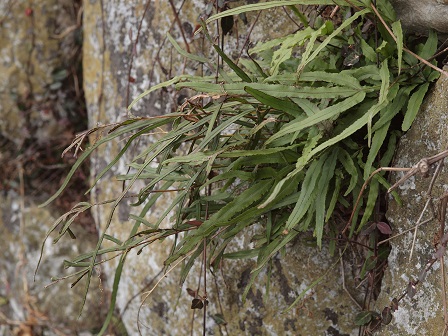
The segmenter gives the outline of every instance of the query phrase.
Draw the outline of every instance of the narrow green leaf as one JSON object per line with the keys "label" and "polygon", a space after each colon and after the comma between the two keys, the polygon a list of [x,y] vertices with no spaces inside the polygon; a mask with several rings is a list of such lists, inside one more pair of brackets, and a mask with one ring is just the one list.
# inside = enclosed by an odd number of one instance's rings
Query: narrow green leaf
{"label": "narrow green leaf", "polygon": [[[122,272],[125,261],[127,255],[126,251],[120,258],[119,262],[114,275],[114,279],[111,296],[110,295],[110,300],[108,312],[104,322],[101,329],[98,334],[98,336],[102,335],[106,332],[111,321],[115,313],[115,307],[116,301],[118,294],[118,290]],[[88,285],[90,283],[90,279],[88,279]],[[88,287],[85,289],[88,290]]]}
{"label": "narrow green leaf", "polygon": [[268,76],[263,70],[259,64],[254,59],[250,58],[251,59],[246,59],[240,58],[239,60],[239,64],[240,64],[254,75],[254,76],[259,77],[265,78]]}
{"label": "narrow green leaf", "polygon": [[309,117],[321,111],[317,105],[313,103],[308,99],[297,98],[293,98],[292,101],[298,105],[305,113],[308,117]]}
{"label": "narrow green leaf", "polygon": [[387,136],[390,123],[387,123],[381,128],[375,132],[373,138],[372,137],[372,142],[367,159],[364,170],[364,180],[367,180],[371,173],[372,165],[375,160],[380,149],[383,145],[386,137]]}
{"label": "narrow green leaf", "polygon": [[321,151],[338,142],[346,138],[367,124],[369,119],[378,113],[383,107],[387,105],[387,102],[375,105],[371,109],[372,113],[368,113],[364,115],[349,126],[346,129],[336,136],[328,140],[321,144],[311,151],[307,158],[305,158],[297,164],[297,169],[300,170],[302,169],[304,164],[308,162],[309,158]]}
{"label": "narrow green leaf", "polygon": [[291,241],[299,234],[299,230],[291,230],[285,235],[280,235],[268,245],[265,249],[260,251],[265,252],[260,256],[256,266],[251,272],[254,274],[260,271],[264,268],[267,262],[281,249],[287,244]]}
{"label": "narrow green leaf", "polygon": [[297,9],[297,7],[293,5],[289,5],[288,8],[292,10],[292,11],[297,17],[303,25],[305,27],[309,27],[309,24],[308,19],[301,11]]}
{"label": "narrow green leaf", "polygon": [[338,73],[334,73],[322,71],[309,71],[301,74],[300,78],[298,80],[296,74],[292,73],[284,73],[277,75],[269,76],[262,81],[265,83],[279,82],[278,83],[291,85],[300,82],[325,82],[337,85],[342,87],[346,87],[351,88],[358,90],[362,90],[363,88],[360,84],[358,79],[350,74],[349,72],[343,71]]}
{"label": "narrow green leaf", "polygon": [[[278,1],[268,1],[268,2],[252,4],[241,6],[221,12],[212,16],[206,20],[207,24],[215,20],[228,16],[232,16],[237,15],[251,11],[255,11],[264,10],[276,7],[280,7],[294,5],[334,5],[347,6],[347,2],[344,0],[284,0]],[[352,0],[349,2],[355,6],[363,6],[362,2],[358,0]]]}
{"label": "narrow green leaf", "polygon": [[356,78],[359,81],[367,80],[380,81],[379,70],[377,66],[375,65],[368,65],[362,67],[348,70],[344,70],[340,73],[347,73],[352,76]]}
{"label": "narrow green leaf", "polygon": [[286,223],[285,228],[286,230],[290,230],[299,223],[306,213],[314,199],[313,200],[312,194],[317,195],[317,189],[315,189],[316,183],[322,172],[322,168],[326,159],[328,155],[324,155],[318,160],[312,162],[306,173],[306,176],[303,183],[301,187],[301,191],[300,196],[297,202]]}
{"label": "narrow green leaf", "polygon": [[306,47],[304,52],[302,53],[302,57],[301,62],[298,67],[296,73],[298,78],[300,77],[301,73],[304,68],[313,58],[310,58],[311,53],[315,47],[316,45],[316,41],[320,36],[324,35],[328,32],[333,29],[333,24],[329,21],[325,21],[323,25],[317,30],[312,32],[309,37],[309,40]]}
{"label": "narrow green leaf", "polygon": [[363,311],[359,313],[358,313],[355,318],[355,321],[354,321],[356,325],[360,326],[368,324],[372,319],[373,318],[372,313],[373,312],[367,311]]}
{"label": "narrow green leaf", "polygon": [[132,220],[138,221],[145,225],[146,226],[151,228],[155,228],[155,226],[147,221],[145,218],[137,216],[137,215],[130,214],[129,217],[129,219],[134,219]]}
{"label": "narrow green leaf", "polygon": [[210,184],[215,183],[220,181],[231,180],[235,178],[237,178],[243,181],[251,180],[254,178],[254,174],[250,172],[248,172],[237,170],[230,170],[232,171],[225,172],[214,177],[206,182],[203,186],[204,187],[208,186]]}
{"label": "narrow green leaf", "polygon": [[248,83],[252,82],[252,81],[248,75],[236,64],[222,51],[218,45],[214,44],[213,47],[216,51],[233,71],[245,82],[249,82]]}
{"label": "narrow green leaf", "polygon": [[429,83],[423,83],[417,90],[417,91],[412,94],[409,100],[406,113],[402,125],[402,130],[407,131],[412,124],[419,110],[429,86]]}
{"label": "narrow green leaf", "polygon": [[344,195],[345,196],[347,196],[355,187],[358,182],[358,172],[354,162],[348,152],[343,149],[340,149],[338,158],[339,160],[342,164],[344,168],[350,176],[350,183],[348,188]]}
{"label": "narrow green leaf", "polygon": [[389,22],[394,21],[396,21],[396,14],[394,9],[390,2],[388,1],[380,0],[382,1],[377,1],[376,4],[379,10],[380,14],[384,16]]}
{"label": "narrow green leaf", "polygon": [[187,277],[189,272],[193,266],[197,258],[202,254],[204,246],[203,244],[200,244],[188,260],[188,262],[184,264],[181,270],[179,282],[182,286],[185,281]]}
{"label": "narrow green leaf", "polygon": [[433,30],[431,30],[433,29],[429,30],[429,34],[428,38],[425,43],[425,44],[419,53],[419,54],[423,59],[427,59],[434,55],[437,49],[438,41],[437,33]]}
{"label": "narrow green leaf", "polygon": [[242,259],[253,258],[257,256],[259,252],[259,248],[255,248],[255,249],[242,250],[234,252],[227,253],[223,254],[223,258],[230,259]]}
{"label": "narrow green leaf", "polygon": [[390,97],[391,104],[389,104],[382,110],[381,115],[377,122],[372,126],[372,132],[375,132],[386,124],[390,122],[402,109],[404,107],[405,103],[409,101],[409,97],[410,93],[417,85],[410,85],[405,87],[401,87],[395,97]]}
{"label": "narrow green leaf", "polygon": [[198,165],[204,162],[209,160],[211,156],[215,153],[196,152],[195,152],[185,155],[180,155],[163,161],[163,165],[167,165],[171,163],[186,163],[190,165]]}
{"label": "narrow green leaf", "polygon": [[242,297],[242,303],[244,304],[246,300],[246,298],[248,294],[250,289],[257,278],[261,271],[261,269],[260,269],[255,272],[251,271],[251,276],[243,292]]}
{"label": "narrow green leaf", "polygon": [[359,90],[363,89],[358,80],[353,76],[345,72],[335,73],[326,72],[322,71],[307,71],[309,72],[302,73],[300,77],[300,81],[309,81],[318,82],[322,81],[330,83],[341,86],[344,86]]}
{"label": "narrow green leaf", "polygon": [[338,200],[340,193],[341,186],[342,180],[341,176],[339,176],[343,174],[341,172],[336,170],[335,173],[336,176],[335,181],[335,185],[334,185],[332,197],[329,204],[326,212],[325,221],[326,223],[330,219]]}
{"label": "narrow green leaf", "polygon": [[181,48],[177,42],[171,35],[169,32],[168,32],[166,36],[170,42],[179,53],[180,54],[185,57],[194,61],[197,61],[203,63],[208,63],[208,59],[204,57],[199,56],[189,53]]}
{"label": "narrow green leaf", "polygon": [[220,108],[215,109],[215,110],[212,114],[207,130],[206,135],[205,133],[205,138],[210,138],[211,134],[213,130],[216,125],[215,125],[217,122],[219,114],[220,115],[222,104],[220,104]]}
{"label": "narrow green leaf", "polygon": [[251,156],[264,155],[268,155],[294,149],[301,145],[297,144],[293,145],[284,147],[279,147],[263,149],[255,150],[257,149],[249,150],[236,150],[220,154],[219,157],[228,158],[247,157]]}
{"label": "narrow green leaf", "polygon": [[343,21],[343,23],[335,30],[320,44],[316,48],[313,52],[307,59],[303,59],[301,63],[297,69],[297,74],[300,74],[308,63],[315,59],[320,52],[334,39],[334,37],[340,34],[342,30],[349,26],[359,17],[372,11],[367,8],[357,12],[351,17],[347,20]]}
{"label": "narrow green leaf", "polygon": [[244,90],[262,103],[271,107],[285,112],[295,117],[295,118],[299,117],[302,113],[302,111],[300,107],[292,101],[288,100],[284,100],[270,95],[262,91],[246,86]]}
{"label": "narrow green leaf", "polygon": [[397,46],[397,50],[398,74],[402,73],[401,72],[402,63],[403,47],[403,33],[401,24],[400,20],[392,23],[391,27],[394,34],[397,40],[396,39]]}
{"label": "narrow green leaf", "polygon": [[376,62],[377,58],[377,54],[373,48],[363,39],[361,37],[360,42],[360,44],[363,56],[368,60],[371,62]]}
{"label": "narrow green leaf", "polygon": [[381,167],[384,167],[389,166],[392,161],[394,157],[397,146],[396,144],[399,136],[401,135],[401,132],[400,132],[396,130],[388,134],[390,135],[389,139],[389,143],[387,145],[386,150],[382,155],[380,162]]}
{"label": "narrow green leaf", "polygon": [[[285,61],[290,59],[293,51],[293,47],[303,45],[308,38],[313,35],[314,31],[309,27],[303,30],[300,30],[294,34],[286,36],[286,37],[281,44],[280,48],[274,51],[272,56],[270,74],[274,76],[278,74],[280,65]],[[312,45],[312,42],[308,43]]]}
{"label": "narrow green leaf", "polygon": [[334,104],[307,118],[303,120],[297,121],[293,121],[284,126],[281,130],[276,133],[270,138],[265,142],[268,144],[274,140],[288,134],[298,132],[303,129],[314,125],[320,122],[327,120],[336,116],[341,113],[346,111],[352,107],[362,102],[365,97],[365,92],[361,91],[339,103]]}
{"label": "narrow green leaf", "polygon": [[[171,171],[167,175],[167,169],[163,169],[158,172],[158,168],[147,167],[144,173],[141,174],[136,178],[141,179],[154,179],[164,175],[164,180],[168,181],[179,182],[183,182],[188,180],[188,177],[184,176],[180,173],[175,171]],[[117,181],[130,180],[137,174],[131,173],[124,175],[117,175]],[[139,164],[132,163],[128,165],[133,168],[138,169],[142,166]]]}
{"label": "narrow green leaf", "polygon": [[383,102],[386,101],[390,84],[390,74],[389,70],[388,61],[386,58],[382,63],[379,72],[381,80],[381,85],[379,98],[379,102]]}
{"label": "narrow green leaf", "polygon": [[280,180],[281,181],[277,183],[267,199],[261,204],[257,207],[260,208],[264,208],[269,204],[275,200],[276,200],[280,193],[283,192],[286,183],[291,181],[291,180],[297,176],[300,171],[299,170],[298,172],[296,168],[294,171],[288,173],[288,175]]}
{"label": "narrow green leaf", "polygon": [[183,75],[181,76],[176,76],[169,80],[158,84],[153,86],[149,89],[145,91],[135,98],[128,107],[127,110],[131,110],[135,104],[139,101],[144,97],[152,92],[162,88],[170,86],[193,76]]}
{"label": "narrow green leaf", "polygon": [[[188,192],[189,191],[185,190],[184,191],[180,191],[176,196],[170,203],[169,205],[160,216],[154,226],[159,228],[159,226],[162,222],[168,215],[177,205],[181,206],[184,200],[188,193]],[[188,188],[192,186],[197,177],[201,172],[201,170],[198,170],[197,174],[193,176],[191,180],[185,186],[185,188]]]}
{"label": "narrow green leaf", "polygon": [[330,152],[332,153],[329,155],[322,168],[322,172],[317,186],[317,197],[315,202],[316,208],[316,220],[315,233],[318,247],[321,248],[322,246],[322,240],[323,232],[325,221],[325,215],[327,207],[326,203],[326,199],[330,182],[334,175],[336,163],[338,155],[338,148]]}
{"label": "narrow green leaf", "polygon": [[382,102],[380,101],[376,104],[371,107],[367,113],[367,131],[368,143],[368,147],[371,147],[372,127],[372,120],[375,115],[383,109],[390,103],[387,100]]}
{"label": "narrow green leaf", "polygon": [[253,111],[254,110],[248,109],[244,110],[240,113],[228,118],[224,120],[217,126],[213,128],[211,132],[206,135],[202,141],[195,149],[195,151],[200,151],[204,149],[215,137],[226,129],[228,129],[231,125]]}
{"label": "narrow green leaf", "polygon": [[[335,86],[331,87],[308,87],[304,86],[300,87],[287,85],[277,84],[249,83],[243,83],[217,84],[197,81],[191,82],[186,81],[175,84],[177,89],[184,88],[189,88],[197,91],[211,94],[230,95],[242,95],[246,94],[245,87],[253,88],[275,97],[303,98],[307,99],[334,98],[343,98],[352,96],[359,92],[359,90],[348,87]],[[364,92],[373,92],[375,88],[364,88]]]}
{"label": "narrow green leaf", "polygon": [[378,198],[379,190],[379,183],[377,179],[372,179],[370,183],[369,192],[368,196],[367,203],[364,209],[364,213],[360,223],[357,229],[357,233],[359,233],[365,224],[367,223],[371,216],[375,207]]}

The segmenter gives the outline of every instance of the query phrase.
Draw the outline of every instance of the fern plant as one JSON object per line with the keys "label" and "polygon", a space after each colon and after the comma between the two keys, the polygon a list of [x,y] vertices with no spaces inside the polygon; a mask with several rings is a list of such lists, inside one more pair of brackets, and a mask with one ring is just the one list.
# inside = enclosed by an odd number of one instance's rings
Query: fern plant
{"label": "fern plant", "polygon": [[[376,35],[368,30],[372,22],[379,19],[376,9],[369,1],[275,1],[243,6],[217,14],[203,23],[202,29],[214,50],[225,62],[226,67],[217,69],[209,59],[185,52],[172,37],[167,36],[177,51],[190,60],[201,63],[220,76],[201,76],[182,75],[155,86],[143,93],[129,107],[129,111],[141,97],[164,87],[189,88],[199,93],[189,99],[175,112],[159,118],[133,117],[115,125],[106,136],[91,145],[80,156],[61,188],[46,204],[50,203],[63,191],[76,169],[98,146],[127,134],[128,140],[121,151],[96,178],[95,183],[115,165],[133,142],[145,134],[166,126],[167,132],[135,157],[129,165],[130,173],[116,178],[127,181],[124,192],[112,201],[114,210],[138,179],[146,182],[133,206],[141,206],[140,214],[131,216],[136,221],[126,241],[120,241],[106,232],[114,213],[110,213],[108,225],[101,235],[96,249],[66,262],[66,266],[82,269],[76,273],[78,280],[87,276],[86,294],[98,256],[105,258],[111,252],[123,252],[116,273],[112,298],[116,297],[120,277],[127,252],[134,248],[142,248],[168,236],[179,236],[165,265],[169,266],[187,255],[181,274],[181,281],[185,280],[194,262],[206,248],[210,267],[217,267],[223,258],[257,257],[245,294],[271,258],[302,232],[313,231],[318,249],[329,236],[335,238],[345,228],[350,236],[359,231],[370,220],[382,186],[388,188],[388,183],[382,174],[375,175],[351,222],[347,223],[335,218],[349,218],[340,209],[351,211],[365,181],[376,167],[390,165],[398,136],[410,127],[430,83],[440,75],[433,68],[421,65],[418,59],[405,51],[401,26],[387,0],[377,0],[380,18],[386,24],[378,23]],[[335,4],[341,5],[343,21],[337,26],[331,21],[317,20],[312,27],[294,7],[305,28],[289,35],[258,44],[236,65],[209,36],[206,23],[228,16],[280,6],[300,4]],[[157,204],[160,194],[155,191],[176,189],[171,203],[157,222],[150,223],[145,218],[146,213]],[[253,248],[236,251],[227,249],[228,244],[240,233],[256,223],[263,229],[252,238]],[[59,227],[58,239],[68,232],[77,214],[95,205],[83,202],[58,220],[49,230],[48,236]],[[437,35],[431,32],[426,42],[415,45],[414,51],[424,60],[435,53],[437,46]],[[168,216],[172,227],[161,229],[160,224]],[[73,145],[79,146],[87,133],[76,139]],[[112,241],[113,247],[103,248],[104,240]],[[330,250],[334,251],[334,240],[329,240]],[[112,302],[108,322],[113,311]]]}

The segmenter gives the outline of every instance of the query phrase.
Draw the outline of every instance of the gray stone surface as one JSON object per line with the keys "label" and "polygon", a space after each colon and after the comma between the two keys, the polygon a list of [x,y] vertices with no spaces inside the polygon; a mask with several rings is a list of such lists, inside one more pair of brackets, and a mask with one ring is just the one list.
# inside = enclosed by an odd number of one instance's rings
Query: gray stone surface
{"label": "gray stone surface", "polygon": [[43,260],[34,282],[34,274],[40,253],[42,243],[48,229],[56,219],[54,215],[55,211],[50,208],[42,209],[36,206],[42,199],[23,198],[13,192],[5,195],[0,196],[0,236],[2,240],[0,264],[0,320],[2,325],[0,329],[0,335],[34,335],[44,331],[49,335],[73,335],[80,332],[91,334],[101,326],[108,304],[108,297],[101,287],[99,273],[94,277],[85,308],[78,320],[78,315],[80,311],[84,287],[84,280],[71,289],[70,285],[76,278],[66,281],[59,282],[47,287],[52,282],[51,278],[69,275],[63,267],[63,261],[68,260],[84,252],[86,248],[93,248],[97,235],[87,232],[81,226],[73,227],[77,240],[63,239],[56,245],[52,244],[52,237],[48,240],[43,251]]}
{"label": "gray stone surface", "polygon": [[[414,230],[404,232],[415,226],[427,200],[426,192],[431,179],[418,175],[411,178],[400,186],[398,190],[403,203],[401,208],[394,200],[390,201],[387,216],[393,227],[393,235],[403,234],[391,240],[392,251],[389,257],[389,266],[386,270],[381,293],[376,305],[377,309],[381,311],[395,297],[399,297],[407,287],[409,281],[415,281],[435,252],[434,245],[439,228],[436,219],[418,228],[412,258],[409,259],[414,237]],[[410,167],[423,158],[434,155],[448,148],[448,78],[442,76],[436,84],[431,93],[426,99],[410,131],[401,140],[397,151],[394,167]],[[442,284],[440,261],[437,261],[423,282],[417,286],[417,292],[414,298],[407,297],[400,303],[399,308],[394,314],[394,318],[390,324],[382,329],[381,335],[442,335],[445,326],[444,321],[443,299],[441,289]],[[438,198],[444,193],[448,191],[448,173],[445,159],[445,166],[434,186],[433,195],[435,206],[438,210]],[[427,211],[422,220],[431,218],[431,211]],[[393,174],[395,181],[404,174]],[[445,256],[445,273],[448,266]]]}
{"label": "gray stone surface", "polygon": [[398,15],[401,20],[403,25],[408,32],[416,32],[426,34],[429,28],[448,34],[448,0],[391,0]]}
{"label": "gray stone surface", "polygon": [[[40,151],[45,143],[52,141],[52,146],[63,146],[62,137],[68,129],[58,122],[56,115],[61,119],[68,118],[60,103],[67,103],[68,99],[60,87],[51,87],[55,82],[54,73],[67,67],[78,46],[76,40],[76,16],[74,2],[70,0],[44,0],[40,1],[2,0],[0,4],[0,165],[1,169],[0,190],[0,335],[37,335],[44,332],[48,335],[72,335],[82,332],[90,334],[101,325],[109,297],[100,291],[99,277],[94,278],[86,309],[78,320],[82,297],[83,283],[70,290],[70,282],[62,282],[46,288],[52,278],[66,274],[62,264],[64,260],[69,259],[81,253],[81,249],[93,247],[96,236],[78,225],[75,229],[78,240],[67,239],[55,246],[49,241],[44,250],[44,260],[34,283],[33,277],[40,251],[40,247],[47,230],[61,213],[61,209],[52,208],[40,209],[36,206],[48,196],[43,190],[57,178],[58,169],[47,169],[44,180],[36,178],[47,168]],[[21,168],[25,170],[23,183],[18,179]],[[48,146],[47,150],[50,154],[55,148]],[[40,167],[38,171],[34,170],[29,166]],[[67,29],[71,29],[68,34],[63,34]],[[74,135],[69,132],[68,139]]]}
{"label": "gray stone surface", "polygon": [[0,134],[19,147],[25,140],[34,137],[41,141],[46,141],[61,134],[60,127],[53,117],[52,110],[56,109],[55,100],[50,99],[50,85],[55,82],[53,75],[56,70],[66,67],[74,49],[76,34],[67,34],[63,39],[59,36],[68,28],[76,25],[76,14],[72,15],[73,5],[71,0],[47,0],[39,1],[33,4],[28,1],[0,1],[0,77]]}

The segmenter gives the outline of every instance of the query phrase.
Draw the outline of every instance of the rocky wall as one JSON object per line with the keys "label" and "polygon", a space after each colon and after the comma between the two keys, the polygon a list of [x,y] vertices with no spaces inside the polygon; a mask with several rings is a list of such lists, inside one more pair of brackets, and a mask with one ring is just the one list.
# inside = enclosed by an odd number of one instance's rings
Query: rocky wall
{"label": "rocky wall", "polygon": [[[443,284],[447,285],[446,272],[448,265],[445,255],[444,272],[439,258],[427,272],[424,271],[435,254],[437,245],[440,240],[440,224],[437,219],[437,213],[441,203],[441,197],[448,192],[448,175],[446,161],[435,183],[431,195],[427,192],[437,165],[434,164],[426,177],[419,173],[411,177],[399,186],[398,190],[403,206],[390,199],[387,217],[392,225],[395,238],[391,241],[392,251],[389,257],[389,266],[386,270],[381,293],[376,305],[379,311],[388,306],[394,298],[399,298],[405,291],[410,290],[399,303],[398,310],[393,313],[393,321],[381,330],[381,335],[442,335],[445,328],[444,309]],[[442,76],[435,85],[425,101],[412,127],[401,140],[397,150],[394,167],[411,167],[421,160],[435,155],[448,149],[448,78]],[[392,182],[399,180],[406,172],[393,174]],[[415,296],[412,289],[408,287],[411,282],[418,283],[415,287]],[[425,205],[431,197],[432,203],[425,209]],[[425,222],[421,227],[416,225]]]}
{"label": "rocky wall", "polygon": [[85,248],[92,248],[96,241],[96,232],[89,229],[89,224],[73,227],[77,240],[69,238],[54,246],[50,237],[43,251],[43,261],[35,279],[34,275],[45,234],[59,215],[70,208],[62,207],[64,202],[70,202],[67,198],[53,207],[41,209],[37,205],[44,201],[55,188],[69,163],[60,160],[61,149],[70,143],[77,128],[70,121],[87,118],[78,102],[82,99],[80,91],[78,98],[72,83],[76,76],[76,61],[82,46],[79,11],[81,2],[69,0],[44,0],[40,1],[4,0],[0,3],[0,163],[1,171],[0,188],[0,335],[72,335],[80,333],[94,334],[101,325],[108,302],[107,292],[101,292],[99,276],[93,279],[92,290],[88,297],[86,309],[78,319],[82,298],[83,284],[70,290],[70,281],[56,283],[48,287],[54,277],[67,275],[62,262],[77,255]]}
{"label": "rocky wall", "polygon": [[50,208],[44,209],[38,208],[38,204],[43,201],[44,197],[32,198],[28,196],[22,196],[11,191],[6,195],[0,195],[0,234],[2,241],[0,264],[0,335],[38,335],[44,333],[48,335],[71,335],[84,332],[88,335],[94,334],[101,327],[108,305],[108,297],[101,287],[100,271],[92,280],[91,291],[87,298],[86,306],[80,316],[84,288],[82,280],[79,286],[70,289],[70,284],[75,281],[76,277],[63,281],[52,283],[52,278],[61,276],[68,275],[63,266],[63,261],[70,259],[84,252],[86,248],[93,248],[96,241],[96,235],[78,226],[73,229],[77,240],[64,239],[56,245],[52,245],[53,239],[48,240],[42,252],[42,262],[35,278],[34,275],[41,251],[41,246],[48,229],[56,219],[55,214],[59,210]]}
{"label": "rocky wall", "polygon": [[448,34],[448,0],[391,0],[392,3],[404,27],[408,33],[414,33],[427,34],[428,29],[433,29],[445,34],[446,37]]}

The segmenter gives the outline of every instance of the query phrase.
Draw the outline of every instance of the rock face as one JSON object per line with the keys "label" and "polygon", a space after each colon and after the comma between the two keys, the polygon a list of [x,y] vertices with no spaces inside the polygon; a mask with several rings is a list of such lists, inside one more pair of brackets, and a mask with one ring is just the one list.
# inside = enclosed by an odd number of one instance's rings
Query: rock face
{"label": "rock face", "polygon": [[[0,163],[2,173],[0,180],[0,234],[1,238],[0,263],[0,335],[77,334],[83,332],[96,332],[104,319],[104,311],[108,298],[100,289],[100,278],[95,278],[86,309],[78,320],[78,316],[81,306],[83,285],[70,289],[70,282],[60,282],[45,289],[52,277],[64,274],[63,261],[81,253],[81,247],[94,246],[96,235],[80,226],[74,229],[77,240],[68,239],[55,246],[49,241],[43,252],[43,262],[34,282],[33,276],[40,252],[40,246],[49,227],[61,213],[61,209],[53,208],[40,209],[36,206],[50,196],[44,192],[60,175],[54,172],[59,169],[49,168],[47,159],[54,155],[54,147],[64,145],[62,139],[69,130],[65,121],[75,109],[70,110],[71,99],[66,93],[67,67],[75,66],[74,59],[81,46],[77,33],[76,0],[53,0],[31,1],[18,0],[14,1],[0,1]],[[36,178],[45,170],[47,175],[43,179]],[[51,154],[41,156],[43,148]],[[69,132],[67,138],[72,138],[73,134]],[[24,177],[21,182],[19,176],[23,173]]]}
{"label": "rock face", "polygon": [[2,245],[0,263],[0,298],[1,302],[0,309],[2,324],[0,328],[0,335],[24,335],[39,334],[44,332],[54,336],[58,331],[67,334],[76,334],[82,332],[94,332],[101,326],[107,306],[107,295],[101,289],[101,281],[99,277],[93,278],[92,291],[88,296],[86,307],[78,320],[78,315],[80,311],[83,294],[82,280],[80,285],[70,289],[70,281],[62,281],[46,288],[51,282],[51,277],[64,274],[63,261],[79,255],[87,247],[93,248],[97,235],[87,232],[80,227],[74,228],[77,240],[66,239],[55,245],[51,245],[52,239],[48,241],[43,252],[43,260],[34,282],[33,275],[39,258],[42,242],[49,227],[56,220],[51,209],[41,209],[36,206],[42,199],[23,198],[11,191],[8,195],[0,197],[0,212]]}
{"label": "rock face", "polygon": [[[21,145],[27,139],[34,138],[38,141],[45,141],[62,133],[53,115],[59,107],[56,102],[61,80],[59,71],[65,68],[76,50],[76,33],[72,33],[76,25],[76,13],[73,13],[73,0],[46,0],[38,2],[32,6],[26,1],[1,1],[0,6],[1,17],[0,26],[0,42],[2,46],[0,53],[0,120],[0,129],[2,136],[17,145]],[[64,34],[66,29],[71,29],[72,34]]]}
{"label": "rock face", "polygon": [[[398,190],[403,203],[401,207],[394,201],[390,202],[387,216],[394,229],[394,235],[402,234],[391,241],[392,251],[389,257],[389,266],[386,270],[381,293],[376,305],[380,312],[394,298],[398,298],[406,289],[410,281],[416,281],[435,252],[434,246],[441,225],[435,219],[419,227],[415,233],[415,227],[428,199],[427,192],[434,170],[432,166],[431,175],[427,178],[417,174],[401,185]],[[432,156],[448,148],[448,95],[448,78],[442,76],[436,84],[431,93],[426,99],[410,131],[401,139],[398,149],[394,166],[399,167],[411,167],[423,158]],[[445,327],[444,316],[444,298],[442,294],[442,270],[439,259],[421,283],[416,286],[417,291],[414,297],[406,296],[395,313],[392,322],[381,330],[381,335],[442,335]],[[448,175],[446,164],[434,185],[432,196],[435,211],[439,209],[440,197],[448,191]],[[422,222],[432,217],[432,212],[430,206],[420,221]],[[445,276],[444,280],[446,285],[446,271],[448,264],[445,256]],[[397,180],[404,174],[393,174]],[[413,247],[414,233],[415,235],[415,246]]]}
{"label": "rock face", "polygon": [[391,0],[391,1],[405,29],[409,32],[414,32],[426,34],[429,28],[436,30],[443,33],[448,34],[448,0]]}

